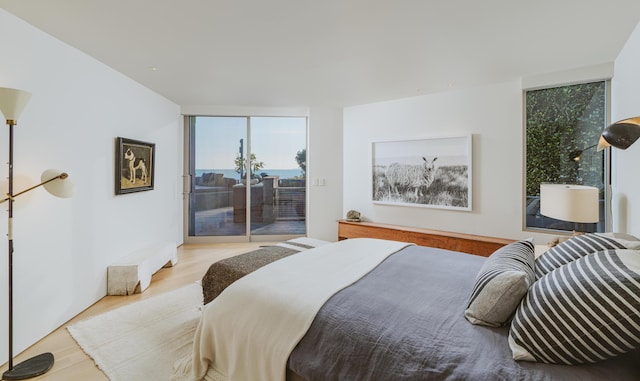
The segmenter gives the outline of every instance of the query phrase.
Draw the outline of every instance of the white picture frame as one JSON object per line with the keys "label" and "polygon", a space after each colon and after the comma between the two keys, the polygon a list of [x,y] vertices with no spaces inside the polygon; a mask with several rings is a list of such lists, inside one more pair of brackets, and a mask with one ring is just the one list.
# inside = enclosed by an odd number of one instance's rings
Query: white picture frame
{"label": "white picture frame", "polygon": [[376,204],[411,206],[468,211],[472,211],[472,135],[464,136],[427,138],[420,139],[372,142],[372,202]]}

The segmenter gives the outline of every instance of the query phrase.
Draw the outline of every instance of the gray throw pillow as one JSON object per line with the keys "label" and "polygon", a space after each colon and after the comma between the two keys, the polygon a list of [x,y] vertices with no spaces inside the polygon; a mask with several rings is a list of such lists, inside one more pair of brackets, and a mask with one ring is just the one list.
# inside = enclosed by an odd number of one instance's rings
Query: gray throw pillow
{"label": "gray throw pillow", "polygon": [[465,313],[466,319],[474,324],[496,327],[506,324],[511,317],[531,285],[535,281],[534,268],[534,244],[527,239],[509,244],[495,251],[486,261],[480,270],[476,278]]}

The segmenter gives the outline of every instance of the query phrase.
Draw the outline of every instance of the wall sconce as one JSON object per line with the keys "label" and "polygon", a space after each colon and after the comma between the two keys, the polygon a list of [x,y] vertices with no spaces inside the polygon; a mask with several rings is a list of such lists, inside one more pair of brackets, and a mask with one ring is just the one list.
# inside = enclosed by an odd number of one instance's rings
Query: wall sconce
{"label": "wall sconce", "polygon": [[625,150],[635,142],[640,136],[640,117],[633,117],[616,122],[607,127],[602,133],[598,143],[598,151],[613,146],[613,147]]}
{"label": "wall sconce", "polygon": [[54,361],[53,353],[44,353],[22,362],[14,367],[13,362],[13,234],[13,209],[15,198],[41,186],[55,196],[64,198],[69,197],[73,194],[74,188],[73,183],[68,180],[68,174],[54,170],[46,170],[41,177],[41,183],[14,194],[13,185],[14,180],[13,169],[13,130],[19,116],[31,97],[31,93],[21,90],[0,87],[0,111],[6,119],[6,123],[9,127],[8,193],[6,198],[2,199],[0,203],[8,202],[8,256],[9,262],[8,273],[9,287],[8,310],[9,314],[8,361],[8,369],[2,376],[2,380],[22,380],[38,376],[45,373],[52,368]]}
{"label": "wall sconce", "polygon": [[577,150],[571,151],[569,155],[569,159],[576,162],[580,161],[582,157],[582,154],[589,149],[590,149],[597,146],[597,144],[595,144],[581,150]]}

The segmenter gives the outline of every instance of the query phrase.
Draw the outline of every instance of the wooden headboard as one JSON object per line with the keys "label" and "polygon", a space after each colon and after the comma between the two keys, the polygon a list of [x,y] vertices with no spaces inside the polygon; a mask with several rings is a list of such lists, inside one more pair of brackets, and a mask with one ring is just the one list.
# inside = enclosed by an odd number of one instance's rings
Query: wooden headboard
{"label": "wooden headboard", "polygon": [[483,256],[489,256],[497,249],[515,241],[510,239],[467,234],[387,224],[368,222],[354,222],[343,220],[338,220],[338,239],[341,240],[351,238],[376,238],[409,242],[422,246],[439,248]]}

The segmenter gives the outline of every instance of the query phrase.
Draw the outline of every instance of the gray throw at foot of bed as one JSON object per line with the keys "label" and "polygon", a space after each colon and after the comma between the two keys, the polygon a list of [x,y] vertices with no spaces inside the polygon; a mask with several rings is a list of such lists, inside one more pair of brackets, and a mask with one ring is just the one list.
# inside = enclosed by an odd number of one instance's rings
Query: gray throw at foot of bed
{"label": "gray throw at foot of bed", "polygon": [[224,289],[237,280],[249,273],[272,262],[299,252],[328,243],[324,241],[302,238],[290,240],[273,246],[267,246],[260,249],[219,261],[212,264],[202,279],[203,296],[204,304],[208,303],[219,295]]}

